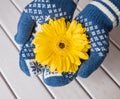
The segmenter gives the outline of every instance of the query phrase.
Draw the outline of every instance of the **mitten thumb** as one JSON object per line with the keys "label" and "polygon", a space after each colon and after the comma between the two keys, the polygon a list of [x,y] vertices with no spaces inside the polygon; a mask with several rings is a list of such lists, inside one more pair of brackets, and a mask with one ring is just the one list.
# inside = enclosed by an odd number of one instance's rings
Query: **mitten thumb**
{"label": "mitten thumb", "polygon": [[19,21],[18,26],[18,30],[16,35],[15,36],[15,41],[19,44],[24,44],[29,38],[32,32],[34,25],[35,27],[35,22],[36,21],[32,20],[31,16],[30,16],[24,12],[23,12]]}

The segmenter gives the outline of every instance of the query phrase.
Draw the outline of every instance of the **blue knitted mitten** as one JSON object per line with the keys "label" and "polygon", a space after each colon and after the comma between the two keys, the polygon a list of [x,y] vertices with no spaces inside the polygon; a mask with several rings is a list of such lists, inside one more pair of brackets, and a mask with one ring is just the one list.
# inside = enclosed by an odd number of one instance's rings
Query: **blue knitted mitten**
{"label": "blue knitted mitten", "polygon": [[109,42],[109,32],[120,23],[120,0],[95,0],[93,1],[85,7],[85,8],[76,18],[76,20],[84,25],[87,29],[87,34],[88,34],[91,41],[91,45],[90,56],[89,60],[83,62],[83,63],[80,67],[79,72],[78,70],[78,75],[84,78],[87,77],[94,71],[98,68],[105,58],[108,52]]}
{"label": "blue knitted mitten", "polygon": [[[46,23],[48,22],[50,18],[57,19],[63,17],[64,17],[69,20],[72,20],[72,18],[74,11],[76,7],[76,4],[72,1],[74,0],[34,0],[34,1],[27,5],[24,11],[23,12],[18,25],[18,31],[15,37],[16,42],[23,45],[21,50],[20,53],[20,67],[23,72],[27,75],[29,76],[36,75],[43,73],[43,72],[45,68],[44,68],[39,64],[35,61],[35,55],[33,51],[33,50],[35,47],[32,43],[33,38],[34,40],[35,33],[37,29],[36,27],[40,25],[41,24]],[[52,73],[52,77],[51,74],[49,71],[49,69],[46,69],[43,77],[45,82],[50,85],[54,86],[58,86],[63,85],[68,83],[73,79],[67,78],[69,77],[74,78],[75,75],[72,75],[72,77],[71,76],[69,73],[67,76],[67,73],[60,74],[56,73]]]}

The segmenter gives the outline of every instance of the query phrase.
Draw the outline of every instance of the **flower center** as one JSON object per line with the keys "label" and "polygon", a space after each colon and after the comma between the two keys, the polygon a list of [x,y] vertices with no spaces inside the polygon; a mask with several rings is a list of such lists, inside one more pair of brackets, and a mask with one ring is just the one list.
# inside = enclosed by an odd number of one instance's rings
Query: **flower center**
{"label": "flower center", "polygon": [[61,49],[65,48],[65,44],[61,42],[60,41],[59,46]]}

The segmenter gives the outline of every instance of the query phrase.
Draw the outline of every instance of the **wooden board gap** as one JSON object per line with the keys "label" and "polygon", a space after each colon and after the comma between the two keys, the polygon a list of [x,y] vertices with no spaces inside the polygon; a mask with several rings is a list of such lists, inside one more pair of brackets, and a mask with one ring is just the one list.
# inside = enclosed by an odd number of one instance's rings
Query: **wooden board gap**
{"label": "wooden board gap", "polygon": [[110,38],[110,42],[120,51],[120,45],[115,42],[112,38]]}
{"label": "wooden board gap", "polygon": [[3,80],[8,88],[15,99],[17,99],[17,95],[16,95],[10,86],[7,82],[5,78],[1,72],[0,71],[0,75]]}
{"label": "wooden board gap", "polygon": [[90,99],[94,99],[93,98],[86,89],[82,86],[80,82],[76,79],[75,81],[79,84],[79,85],[85,92],[90,98]]}
{"label": "wooden board gap", "polygon": [[15,1],[11,0],[10,1],[13,5],[18,11],[20,14],[21,12],[21,11],[14,2]]}
{"label": "wooden board gap", "polygon": [[118,86],[120,90],[120,84],[119,84],[115,81],[113,77],[111,77],[111,76],[104,67],[105,66],[101,65],[101,69],[108,75],[108,77],[116,84],[117,88]]}
{"label": "wooden board gap", "polygon": [[44,87],[48,92],[52,98],[52,99],[56,99],[55,98],[49,90],[42,81],[39,77],[38,75],[37,77]]}

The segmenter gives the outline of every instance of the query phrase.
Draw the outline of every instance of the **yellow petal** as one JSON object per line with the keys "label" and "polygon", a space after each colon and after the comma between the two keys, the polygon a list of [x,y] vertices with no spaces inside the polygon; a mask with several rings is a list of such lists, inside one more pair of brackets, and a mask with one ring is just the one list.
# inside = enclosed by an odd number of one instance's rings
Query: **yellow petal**
{"label": "yellow petal", "polygon": [[67,67],[66,71],[68,72],[70,68],[70,64],[71,66],[70,61],[68,57],[66,57],[66,67]]}
{"label": "yellow petal", "polygon": [[76,57],[75,59],[75,63],[73,64],[78,65],[82,64],[81,63],[80,59],[78,58],[80,57]]}
{"label": "yellow petal", "polygon": [[[41,28],[45,35],[51,37],[56,36],[56,32],[51,26],[47,24],[43,24],[41,27]],[[51,33],[51,31],[52,31],[52,32]]]}
{"label": "yellow petal", "polygon": [[66,66],[64,60],[65,60],[63,56],[60,56],[61,60],[61,64],[62,68],[61,67],[62,71],[63,73],[66,69]]}
{"label": "yellow petal", "polygon": [[86,60],[90,57],[89,56],[87,53],[80,52],[79,55],[80,58]]}
{"label": "yellow petal", "polygon": [[67,30],[69,28],[70,24],[69,20],[67,23]]}
{"label": "yellow petal", "polygon": [[69,30],[70,28],[73,32],[74,31],[77,25],[77,21],[73,20],[70,25]]}
{"label": "yellow petal", "polygon": [[56,64],[58,72],[60,72],[61,74],[62,70],[62,65],[61,60],[59,55],[57,58],[57,64]]}
{"label": "yellow petal", "polygon": [[74,63],[75,60],[73,56],[71,54],[68,56],[72,64],[73,63]]}

